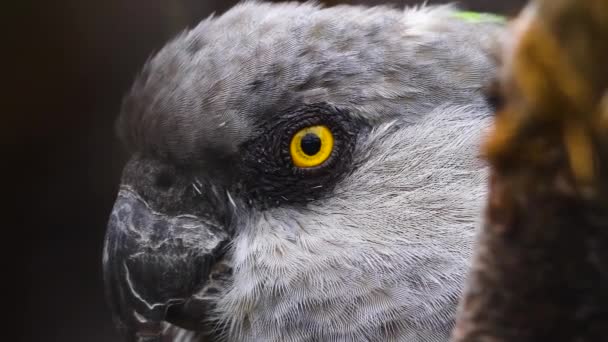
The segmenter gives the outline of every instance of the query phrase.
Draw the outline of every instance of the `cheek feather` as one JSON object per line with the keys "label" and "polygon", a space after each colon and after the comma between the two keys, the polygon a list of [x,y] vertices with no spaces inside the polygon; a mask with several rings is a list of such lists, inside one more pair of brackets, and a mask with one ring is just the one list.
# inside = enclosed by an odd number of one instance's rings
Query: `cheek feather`
{"label": "cheek feather", "polygon": [[[309,330],[318,336],[341,334],[357,340],[352,331],[369,330],[377,340],[387,339],[378,327],[394,321],[392,337],[430,340],[447,338],[465,274],[485,192],[486,166],[475,157],[480,139],[490,120],[488,115],[477,115],[479,108],[454,106],[438,108],[418,124],[402,126],[399,122],[387,123],[372,130],[362,137],[354,153],[354,170],[336,185],[331,197],[309,203],[306,207],[276,207],[261,212],[255,211],[241,222],[243,229],[235,239],[234,260],[237,266],[234,285],[221,302],[238,316],[225,317],[227,321],[251,318],[254,313],[259,325],[254,333],[263,336],[294,333],[303,328],[296,323],[311,318]],[[334,322],[341,322],[337,331]],[[408,336],[416,330],[416,337]]]}

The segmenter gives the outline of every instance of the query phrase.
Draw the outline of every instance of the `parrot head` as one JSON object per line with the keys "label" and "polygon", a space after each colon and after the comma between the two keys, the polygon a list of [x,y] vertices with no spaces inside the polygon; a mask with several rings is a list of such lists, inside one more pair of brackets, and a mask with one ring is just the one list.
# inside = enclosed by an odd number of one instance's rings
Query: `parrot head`
{"label": "parrot head", "polygon": [[146,63],[124,100],[116,128],[130,154],[107,230],[103,259],[107,295],[119,327],[129,341],[159,341],[164,338],[187,341],[439,341],[448,339],[484,200],[487,171],[477,152],[481,135],[490,122],[492,109],[483,92],[486,84],[496,72],[495,43],[503,25],[492,20],[463,20],[451,6],[405,8],[342,6],[324,8],[315,4],[243,2],[219,17],[211,17],[172,40]]}

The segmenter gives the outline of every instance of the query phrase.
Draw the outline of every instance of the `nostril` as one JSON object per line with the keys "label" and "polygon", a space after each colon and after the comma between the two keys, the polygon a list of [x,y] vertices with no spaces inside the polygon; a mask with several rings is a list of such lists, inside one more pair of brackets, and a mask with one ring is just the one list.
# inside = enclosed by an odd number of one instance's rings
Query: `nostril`
{"label": "nostril", "polygon": [[175,180],[173,175],[167,171],[162,171],[156,176],[155,183],[156,186],[161,189],[167,189],[174,185]]}

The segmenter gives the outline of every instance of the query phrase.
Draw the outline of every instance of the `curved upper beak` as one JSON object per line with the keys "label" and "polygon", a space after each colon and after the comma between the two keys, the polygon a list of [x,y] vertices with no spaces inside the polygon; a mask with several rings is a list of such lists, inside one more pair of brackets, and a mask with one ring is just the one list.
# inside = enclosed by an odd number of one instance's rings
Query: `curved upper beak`
{"label": "curved upper beak", "polygon": [[174,310],[193,300],[192,296],[204,286],[212,263],[221,253],[229,235],[224,228],[212,220],[189,215],[169,216],[153,211],[136,192],[124,186],[119,192],[108,224],[103,255],[103,269],[106,294],[117,325],[129,342],[160,341],[162,330],[162,322],[166,320],[167,312],[170,307]]}

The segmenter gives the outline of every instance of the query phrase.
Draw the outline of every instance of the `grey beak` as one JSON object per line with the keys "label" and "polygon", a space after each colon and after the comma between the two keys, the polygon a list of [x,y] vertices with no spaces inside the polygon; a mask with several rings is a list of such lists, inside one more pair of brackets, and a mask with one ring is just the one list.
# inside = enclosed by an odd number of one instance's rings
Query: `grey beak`
{"label": "grey beak", "polygon": [[211,265],[222,252],[224,246],[229,237],[225,230],[217,222],[189,215],[169,216],[153,211],[142,198],[132,190],[125,187],[120,190],[109,220],[106,234],[103,259],[103,269],[106,294],[117,325],[129,342],[161,341],[162,322],[167,320],[167,314],[169,309],[183,320],[196,320],[198,317],[189,317],[189,312],[180,312],[180,308],[193,307],[192,298],[205,284]]}

